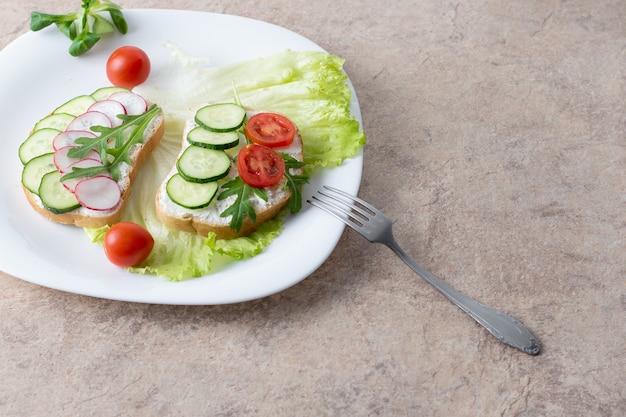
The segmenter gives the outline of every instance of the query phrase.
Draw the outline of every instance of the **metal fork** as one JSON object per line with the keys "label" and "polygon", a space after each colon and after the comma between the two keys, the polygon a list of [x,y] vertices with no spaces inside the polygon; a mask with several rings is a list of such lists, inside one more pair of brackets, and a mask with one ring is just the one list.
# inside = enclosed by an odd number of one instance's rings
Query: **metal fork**
{"label": "metal fork", "polygon": [[459,292],[443,281],[425,269],[409,257],[397,243],[392,232],[392,222],[380,211],[366,202],[342,191],[328,186],[323,186],[323,190],[320,190],[314,195],[307,202],[327,212],[337,218],[356,231],[372,243],[381,243],[388,247],[415,272],[448,299],[484,327],[500,341],[531,355],[539,355],[541,348],[539,342],[521,322],[514,318],[481,303]]}

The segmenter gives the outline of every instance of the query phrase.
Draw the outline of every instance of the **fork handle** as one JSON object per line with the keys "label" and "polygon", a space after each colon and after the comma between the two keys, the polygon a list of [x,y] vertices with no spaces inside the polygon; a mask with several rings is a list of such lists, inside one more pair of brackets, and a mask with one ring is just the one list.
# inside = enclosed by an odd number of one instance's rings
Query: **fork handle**
{"label": "fork handle", "polygon": [[430,284],[449,300],[470,316],[502,342],[531,355],[539,354],[541,347],[538,341],[522,323],[516,319],[479,302],[459,292],[443,281],[425,269],[411,258],[404,251],[396,242],[392,241],[385,244],[406,264],[421,277]]}

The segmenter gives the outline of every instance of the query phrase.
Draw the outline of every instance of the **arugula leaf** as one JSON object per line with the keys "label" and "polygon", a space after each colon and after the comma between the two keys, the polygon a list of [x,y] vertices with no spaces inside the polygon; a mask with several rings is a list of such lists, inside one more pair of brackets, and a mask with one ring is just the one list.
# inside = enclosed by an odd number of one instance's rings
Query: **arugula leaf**
{"label": "arugula leaf", "polygon": [[291,191],[291,196],[288,205],[289,209],[293,213],[299,212],[302,207],[302,201],[301,186],[309,182],[310,175],[306,174],[291,174],[290,169],[299,169],[304,167],[305,163],[299,161],[293,157],[284,153],[280,153],[285,163],[285,174],[286,182],[285,187],[289,187]]}
{"label": "arugula leaf", "polygon": [[111,128],[93,125],[92,130],[101,134],[95,138],[83,137],[79,138],[75,141],[79,146],[68,150],[68,156],[74,158],[83,158],[94,149],[98,152],[103,162],[103,166],[84,168],[74,167],[71,172],[63,175],[62,180],[70,179],[85,176],[92,177],[108,170],[115,182],[119,180],[119,166],[121,162],[131,163],[129,152],[132,146],[143,142],[145,131],[154,117],[160,112],[160,108],[153,103],[147,111],[140,115],[131,116],[125,115],[119,115],[124,121],[121,125]]}
{"label": "arugula leaf", "polygon": [[[252,192],[265,201],[268,201],[267,192],[265,188],[261,188],[253,187],[247,184],[239,176],[221,185],[222,191],[216,199],[223,200],[233,195],[237,196],[233,204],[223,211],[220,215],[222,217],[232,216],[230,227],[237,232],[240,231],[246,217],[250,218],[251,222],[256,222],[256,213],[250,199],[250,193]],[[285,173],[286,183],[284,187],[288,187],[291,191],[291,196],[288,205],[289,209],[293,213],[300,211],[302,207],[301,185],[308,183],[309,178],[309,174],[291,174],[289,169],[299,169],[306,165],[289,155],[281,153],[282,158],[285,162]]]}
{"label": "arugula leaf", "polygon": [[223,190],[217,197],[218,200],[223,200],[235,194],[237,197],[233,204],[220,214],[221,217],[225,217],[232,216],[230,227],[238,233],[241,229],[245,217],[249,217],[252,222],[256,222],[256,213],[250,199],[250,193],[252,192],[265,201],[269,200],[265,189],[253,187],[245,183],[240,176],[222,185]]}
{"label": "arugula leaf", "polygon": [[[128,33],[128,26],[120,6],[108,0],[82,0],[81,10],[70,13],[57,15],[38,12],[35,11],[31,13],[31,18],[30,27],[32,31],[38,31],[52,24],[56,24],[57,28],[72,41],[68,52],[73,56],[78,56],[83,54],[90,50],[100,39],[101,35],[112,32],[116,29],[122,34]],[[104,12],[108,12],[111,18],[111,22],[99,14]],[[92,21],[93,27],[89,26]]]}

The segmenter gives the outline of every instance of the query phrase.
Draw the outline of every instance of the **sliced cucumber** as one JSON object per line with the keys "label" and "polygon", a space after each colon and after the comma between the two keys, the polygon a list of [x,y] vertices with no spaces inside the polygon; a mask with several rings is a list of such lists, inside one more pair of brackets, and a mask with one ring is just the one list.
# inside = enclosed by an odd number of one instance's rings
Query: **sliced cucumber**
{"label": "sliced cucumber", "polygon": [[48,116],[38,121],[33,129],[33,131],[39,130],[45,128],[51,128],[56,129],[60,131],[64,131],[68,125],[75,117],[73,115],[65,113],[56,113]]}
{"label": "sliced cucumber", "polygon": [[48,153],[36,157],[30,160],[24,167],[22,173],[22,184],[31,192],[37,194],[39,193],[39,189],[43,176],[48,173],[56,170],[56,167],[54,163],[54,153]]}
{"label": "sliced cucumber", "polygon": [[196,123],[204,127],[205,129],[216,132],[225,132],[235,130],[241,127],[245,121],[246,112],[244,108],[234,103],[222,103],[218,104],[212,104],[203,107],[196,112],[195,119]]}
{"label": "sliced cucumber", "polygon": [[199,126],[190,131],[187,136],[187,141],[193,145],[213,149],[223,150],[233,148],[239,144],[239,135],[236,131],[222,132],[217,132],[211,131]]}
{"label": "sliced cucumber", "polygon": [[230,159],[224,151],[205,148],[191,145],[185,149],[176,164],[179,174],[186,180],[191,182],[204,183],[215,181],[224,177],[228,174],[231,163]]}
{"label": "sliced cucumber", "polygon": [[73,193],[66,188],[64,186],[60,180],[61,174],[56,170],[43,175],[38,192],[40,198],[45,208],[56,214],[60,214],[68,212],[80,207],[81,206]]}
{"label": "sliced cucumber", "polygon": [[103,100],[108,98],[113,94],[117,92],[126,92],[131,91],[127,89],[122,87],[113,86],[109,86],[107,87],[103,87],[98,89],[91,94],[92,97],[97,101]]}
{"label": "sliced cucumber", "polygon": [[22,163],[25,164],[33,158],[45,154],[49,153],[54,151],[53,144],[53,140],[60,132],[59,130],[48,128],[43,128],[33,132],[20,146],[18,150],[19,157]]}
{"label": "sliced cucumber", "polygon": [[53,111],[53,114],[65,113],[70,115],[77,116],[85,112],[96,100],[90,95],[82,95],[74,98],[70,100]]}
{"label": "sliced cucumber", "polygon": [[189,209],[198,209],[206,207],[210,204],[217,192],[218,185],[215,181],[204,183],[191,182],[187,181],[179,174],[174,174],[168,181],[166,185],[166,191],[170,199],[175,203]]}

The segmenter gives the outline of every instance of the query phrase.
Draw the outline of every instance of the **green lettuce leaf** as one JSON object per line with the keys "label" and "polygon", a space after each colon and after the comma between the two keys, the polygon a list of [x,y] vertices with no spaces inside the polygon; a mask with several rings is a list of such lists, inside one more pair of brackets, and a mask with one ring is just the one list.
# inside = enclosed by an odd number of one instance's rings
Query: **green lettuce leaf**
{"label": "green lettuce leaf", "polygon": [[[185,122],[199,106],[209,102],[233,102],[235,89],[242,104],[251,109],[270,110],[282,113],[291,118],[300,130],[304,144],[305,170],[311,173],[317,169],[338,166],[347,158],[355,157],[366,140],[358,122],[350,112],[351,91],[342,68],[344,60],[336,56],[318,51],[287,51],[270,56],[219,67],[208,66],[206,60],[188,55],[172,44],[166,44],[171,50],[170,59],[162,69],[146,83],[134,89],[151,102],[159,104],[165,115],[165,134],[160,144],[143,165],[135,182],[142,187],[134,187],[122,221],[132,221],[145,226],[155,238],[155,246],[151,254],[142,265],[129,269],[134,272],[157,275],[175,281],[202,276],[236,261],[258,255],[281,233],[286,210],[274,219],[263,224],[257,231],[246,237],[228,240],[215,239],[213,233],[205,238],[192,233],[169,230],[157,219],[154,198],[160,183],[174,164],[180,149]],[[107,228],[86,230],[93,241],[101,243]]]}
{"label": "green lettuce leaf", "polygon": [[287,211],[282,209],[281,213],[274,218],[262,224],[258,230],[247,236],[228,240],[224,239],[216,240],[215,250],[219,253],[238,260],[245,259],[257,255],[279,235],[282,230],[282,221]]}

